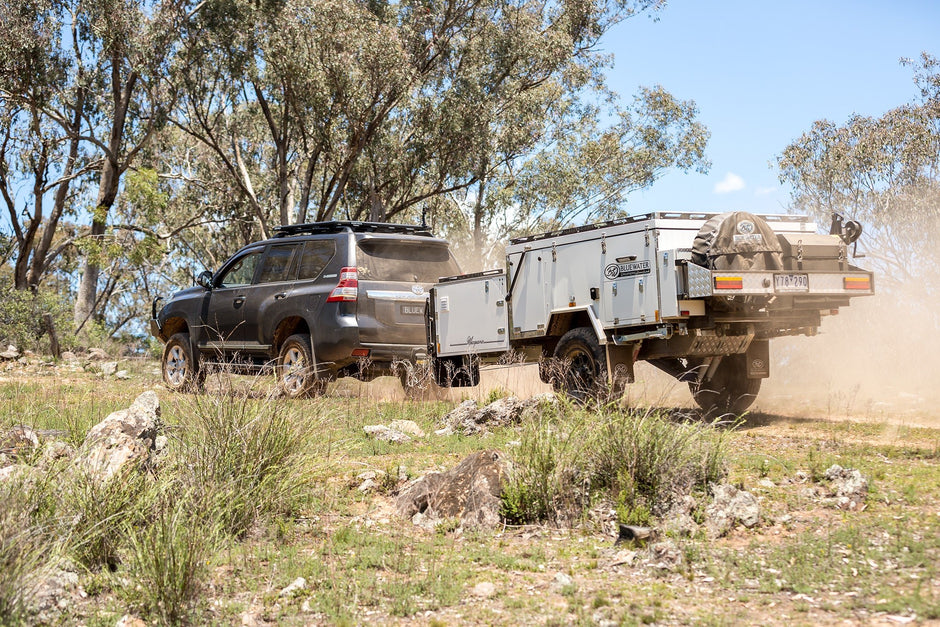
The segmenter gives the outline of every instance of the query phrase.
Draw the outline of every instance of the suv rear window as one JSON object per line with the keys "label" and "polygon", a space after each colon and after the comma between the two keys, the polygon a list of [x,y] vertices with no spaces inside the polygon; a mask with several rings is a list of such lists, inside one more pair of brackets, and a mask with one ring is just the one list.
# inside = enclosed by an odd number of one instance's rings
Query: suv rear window
{"label": "suv rear window", "polygon": [[434,283],[441,277],[459,274],[459,268],[445,245],[430,245],[426,242],[408,242],[371,239],[366,239],[358,243],[359,252],[358,265],[360,279],[367,280]]}

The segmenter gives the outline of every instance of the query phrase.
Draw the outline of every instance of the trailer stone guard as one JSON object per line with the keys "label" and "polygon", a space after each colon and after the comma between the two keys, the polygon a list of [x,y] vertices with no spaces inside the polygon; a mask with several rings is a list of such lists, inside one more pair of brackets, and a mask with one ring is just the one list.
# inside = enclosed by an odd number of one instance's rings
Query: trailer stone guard
{"label": "trailer stone guard", "polygon": [[706,411],[741,413],[754,402],[762,379],[770,376],[769,339],[789,335],[815,335],[823,318],[850,304],[850,297],[874,294],[874,274],[849,263],[849,248],[862,233],[859,224],[834,218],[830,235],[818,234],[816,224],[804,216],[733,213],[656,213],[514,239],[507,246],[507,268],[443,278],[431,289],[428,310],[428,349],[437,383],[443,386],[477,386],[480,365],[504,361],[510,352],[539,363],[542,380],[579,400],[610,391],[617,396],[633,378],[633,363],[643,359],[689,385],[696,402]]}

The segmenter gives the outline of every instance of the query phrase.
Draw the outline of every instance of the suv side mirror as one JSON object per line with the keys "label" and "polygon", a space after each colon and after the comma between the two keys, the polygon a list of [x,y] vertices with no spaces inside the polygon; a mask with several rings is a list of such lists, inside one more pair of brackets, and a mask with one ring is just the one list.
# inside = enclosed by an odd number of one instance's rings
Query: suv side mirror
{"label": "suv side mirror", "polygon": [[207,290],[211,290],[213,286],[212,285],[213,274],[209,270],[205,270],[199,274],[197,278],[197,283],[201,286]]}

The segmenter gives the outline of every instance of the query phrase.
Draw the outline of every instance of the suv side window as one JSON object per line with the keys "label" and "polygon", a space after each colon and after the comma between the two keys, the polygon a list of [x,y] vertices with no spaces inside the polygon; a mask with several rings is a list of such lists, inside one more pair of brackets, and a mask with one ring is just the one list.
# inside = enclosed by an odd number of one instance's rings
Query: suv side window
{"label": "suv side window", "polygon": [[237,260],[227,269],[225,273],[217,282],[217,286],[226,288],[250,285],[252,281],[258,263],[261,257],[261,251],[256,250],[248,253]]}
{"label": "suv side window", "polygon": [[336,247],[333,239],[323,239],[321,240],[309,240],[305,243],[300,265],[299,279],[301,280],[317,278],[331,258],[334,256]]}
{"label": "suv side window", "polygon": [[295,257],[300,249],[300,244],[294,243],[295,244],[275,245],[270,246],[262,263],[258,279],[258,283],[267,283],[285,281],[290,280],[293,273],[291,270],[296,267],[293,263]]}

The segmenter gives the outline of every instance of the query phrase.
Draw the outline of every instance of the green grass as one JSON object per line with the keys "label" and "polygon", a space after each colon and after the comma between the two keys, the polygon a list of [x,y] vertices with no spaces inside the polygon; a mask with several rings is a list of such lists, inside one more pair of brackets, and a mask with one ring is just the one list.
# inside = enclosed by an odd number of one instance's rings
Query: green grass
{"label": "green grass", "polygon": [[[60,623],[112,624],[129,611],[154,624],[239,624],[246,612],[276,624],[592,624],[601,619],[621,624],[677,623],[726,624],[779,622],[784,614],[796,622],[863,622],[873,611],[940,619],[937,567],[940,562],[940,431],[806,420],[791,429],[775,425],[772,417],[736,428],[684,420],[670,412],[561,407],[519,426],[495,428],[488,437],[434,436],[452,402],[372,401],[335,395],[300,402],[270,397],[270,379],[222,376],[202,395],[159,394],[170,443],[159,463],[149,472],[132,471],[111,485],[99,485],[72,472],[67,459],[42,472],[38,453],[24,459],[35,471],[0,486],[0,614],[15,623],[30,620],[28,594],[60,557],[78,565],[85,598],[74,596]],[[468,531],[450,519],[427,531],[393,515],[399,466],[411,477],[455,466],[467,453],[496,448],[530,473],[526,486],[543,513],[492,531]],[[648,570],[641,547],[614,547],[610,529],[595,524],[598,510],[626,522],[660,524],[661,504],[673,490],[692,490],[701,502],[706,484],[717,479],[739,484],[760,496],[764,522],[754,530],[735,529],[727,539],[673,538],[685,560],[677,571]],[[19,423],[62,432],[77,445],[91,426],[159,382],[152,362],[127,362],[132,379],[126,383],[88,373],[71,373],[60,382],[46,375],[0,379],[0,429]],[[825,470],[834,463],[860,469],[872,486],[863,511],[842,512],[811,493],[826,492]],[[362,426],[412,419],[429,435],[406,444],[379,443],[364,435]],[[389,475],[374,493],[362,494],[354,477],[368,469]],[[469,596],[474,584],[492,581],[498,592],[487,600]],[[279,592],[299,576],[307,586],[287,599]],[[556,572],[571,574],[575,583],[562,589],[552,583]],[[633,562],[612,567],[623,550],[638,552]]]}

